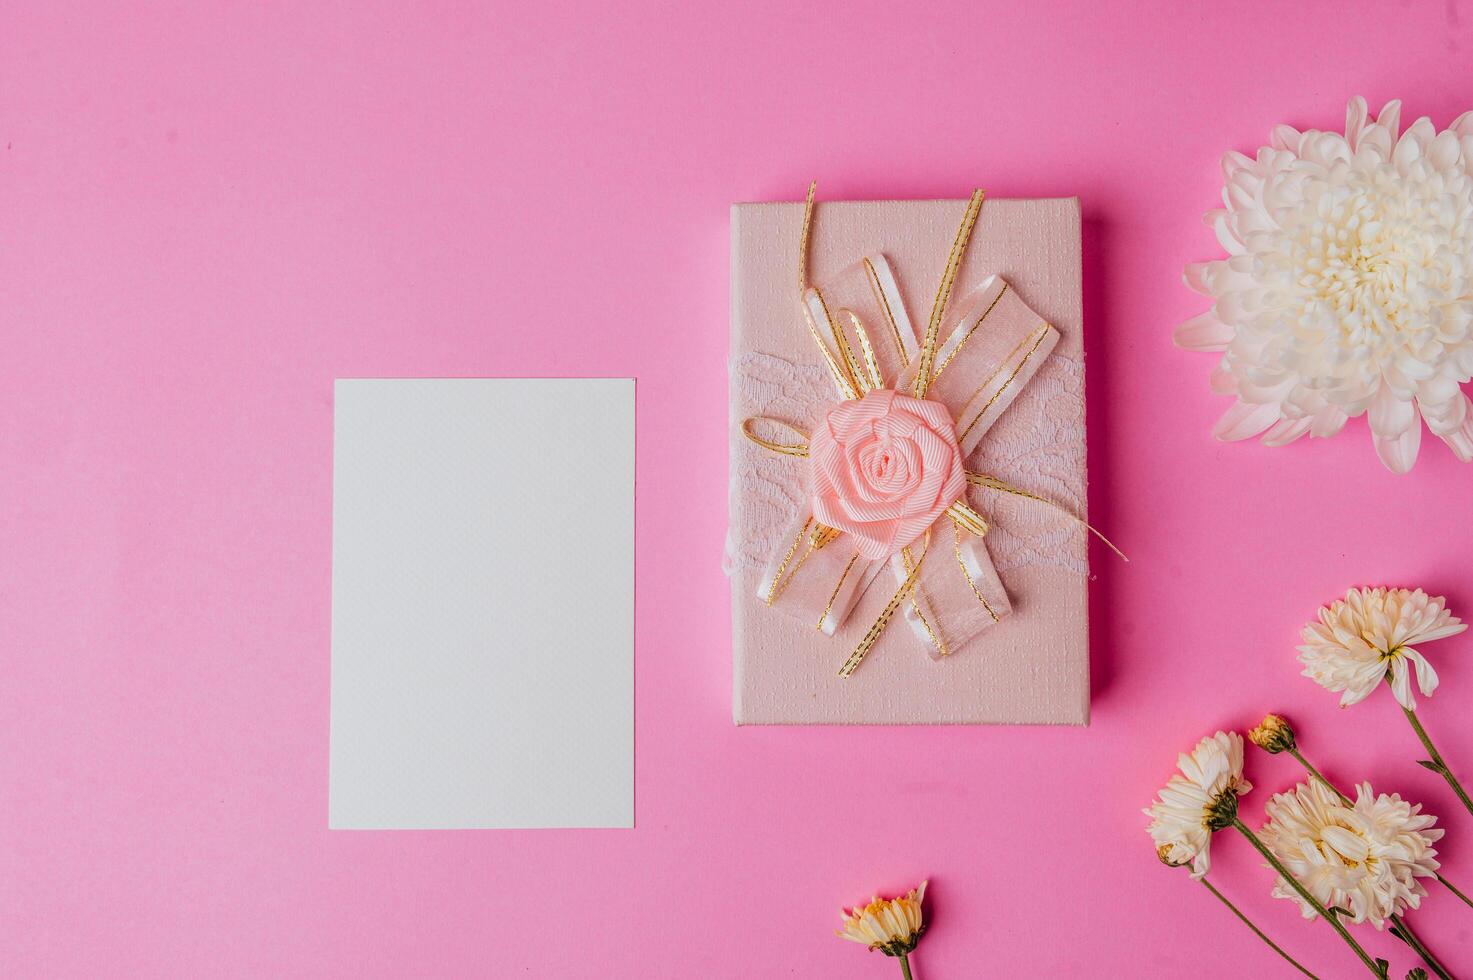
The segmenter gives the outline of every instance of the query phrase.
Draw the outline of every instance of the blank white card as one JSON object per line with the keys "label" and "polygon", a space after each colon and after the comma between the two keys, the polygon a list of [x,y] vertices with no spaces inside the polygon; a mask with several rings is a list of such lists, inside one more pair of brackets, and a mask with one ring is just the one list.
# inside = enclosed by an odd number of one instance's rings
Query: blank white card
{"label": "blank white card", "polygon": [[332,668],[329,827],[344,829],[572,827],[633,826],[633,628],[634,382],[629,379],[354,379],[336,381],[333,513]]}

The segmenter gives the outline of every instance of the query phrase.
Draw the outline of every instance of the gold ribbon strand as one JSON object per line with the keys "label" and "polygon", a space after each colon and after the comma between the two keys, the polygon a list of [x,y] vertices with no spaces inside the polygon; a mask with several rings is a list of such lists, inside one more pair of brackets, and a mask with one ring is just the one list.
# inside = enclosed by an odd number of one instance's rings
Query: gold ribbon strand
{"label": "gold ribbon strand", "polygon": [[[753,416],[744,420],[741,426],[741,432],[748,440],[761,447],[775,453],[798,457],[807,457],[809,453],[809,436],[801,428],[779,419],[763,416]],[[800,441],[796,443],[781,443],[769,440],[757,434],[754,428],[757,424],[765,424],[782,428],[799,437]]]}
{"label": "gold ribbon strand", "polygon": [[1081,525],[1123,560],[1129,563],[1129,557],[1101,532],[1067,508],[1057,502],[1009,484],[995,477],[967,470],[967,481],[971,485],[1006,493],[1042,503],[1053,508]]}
{"label": "gold ribbon strand", "polygon": [[951,293],[985,197],[985,192],[981,188],[973,190],[962,223],[958,230],[947,265],[938,288],[920,355],[919,370],[914,383],[915,398],[924,398],[933,378],[933,368],[939,340],[939,332]]}
{"label": "gold ribbon strand", "polygon": [[902,584],[851,655],[842,666],[839,672],[840,677],[847,678],[858,668],[890,622],[896,612],[914,589],[929,547],[931,531],[927,530],[925,537],[925,542],[920,555],[916,560]]}
{"label": "gold ribbon strand", "polygon": [[810,235],[813,219],[816,189],[816,180],[810,182],[806,197],[799,249],[798,268],[799,294],[801,298],[808,288],[808,255]]}

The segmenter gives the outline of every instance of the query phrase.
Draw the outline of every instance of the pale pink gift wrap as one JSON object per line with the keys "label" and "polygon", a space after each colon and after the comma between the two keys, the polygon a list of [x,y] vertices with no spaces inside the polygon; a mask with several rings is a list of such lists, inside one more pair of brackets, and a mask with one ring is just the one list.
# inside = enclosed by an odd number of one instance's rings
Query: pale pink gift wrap
{"label": "pale pink gift wrap", "polygon": [[[1001,582],[977,575],[982,591],[1010,606],[995,623],[977,604],[935,596],[939,608],[905,606],[908,617],[929,611],[948,640],[948,656],[935,660],[899,614],[856,672],[844,679],[837,672],[894,593],[898,582],[884,562],[845,580],[838,604],[854,602],[842,624],[804,621],[783,605],[805,587],[829,591],[840,578],[850,552],[827,548],[812,553],[789,589],[767,605],[765,575],[804,516],[805,460],[770,454],[741,436],[741,421],[754,415],[786,419],[811,432],[837,395],[798,305],[797,270],[802,204],[740,204],[732,208],[731,527],[726,559],[733,590],[734,666],[733,714],[737,724],[1088,723],[1087,541],[1082,525],[1053,507],[1008,494],[973,487],[967,501],[993,524],[983,543]],[[997,294],[994,274],[1009,286],[1002,311],[1052,324],[1058,338],[1015,394],[968,455],[968,466],[1048,499],[1084,519],[1086,489],[1079,213],[1077,199],[988,202],[983,205],[952,299],[959,306]],[[922,332],[965,201],[820,202],[809,257],[809,277],[815,284],[843,283],[842,273],[866,256],[884,256],[908,316],[898,316],[904,331]],[[951,561],[952,541],[944,536],[926,567]],[[948,367],[950,387],[983,382]]]}

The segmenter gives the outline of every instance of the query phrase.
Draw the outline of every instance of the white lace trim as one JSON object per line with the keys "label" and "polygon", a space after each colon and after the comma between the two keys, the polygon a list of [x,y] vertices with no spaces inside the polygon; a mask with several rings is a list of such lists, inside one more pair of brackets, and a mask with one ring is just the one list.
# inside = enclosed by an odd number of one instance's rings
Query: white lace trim
{"label": "white lace trim", "polygon": [[[968,466],[1052,501],[1082,517],[1086,495],[1083,362],[1054,353],[984,437]],[[743,440],[732,459],[731,523],[722,567],[728,573],[767,566],[783,532],[796,518],[803,504],[803,460],[775,455]],[[972,489],[972,504],[993,523],[986,544],[999,573],[1027,566],[1052,565],[1084,576],[1088,571],[1083,527],[1048,505],[996,491]],[[792,422],[810,431],[836,396],[824,368],[749,351],[738,356],[731,364],[731,383],[737,396],[738,416],[763,415]]]}

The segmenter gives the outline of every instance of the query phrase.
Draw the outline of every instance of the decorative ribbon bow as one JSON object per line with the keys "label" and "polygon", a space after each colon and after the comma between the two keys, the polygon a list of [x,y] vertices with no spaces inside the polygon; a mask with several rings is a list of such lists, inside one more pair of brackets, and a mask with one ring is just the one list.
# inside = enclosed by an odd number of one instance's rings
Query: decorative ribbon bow
{"label": "decorative ribbon bow", "polygon": [[[1010,612],[1011,606],[983,542],[989,523],[966,502],[967,487],[977,486],[1058,505],[985,474],[965,470],[963,461],[1038,369],[1059,339],[1058,331],[1024,304],[999,276],[989,277],[948,315],[951,292],[985,195],[974,190],[953,245],[923,339],[918,340],[885,257],[868,256],[820,288],[807,283],[807,255],[816,184],[809,187],[798,260],[801,307],[840,397],[812,437],[787,422],[761,417],[745,419],[741,430],[752,441],[773,452],[809,458],[808,510],[788,532],[787,545],[758,583],[760,598],[813,622],[831,636],[888,562],[899,588],[839,672],[847,678],[857,668],[899,610],[933,658],[940,658]],[[945,547],[952,552],[956,568],[945,574],[921,573],[928,555]],[[767,439],[757,429],[778,426],[799,439]]]}

